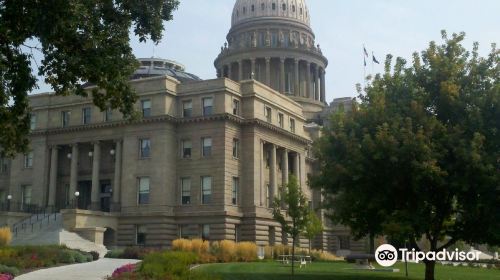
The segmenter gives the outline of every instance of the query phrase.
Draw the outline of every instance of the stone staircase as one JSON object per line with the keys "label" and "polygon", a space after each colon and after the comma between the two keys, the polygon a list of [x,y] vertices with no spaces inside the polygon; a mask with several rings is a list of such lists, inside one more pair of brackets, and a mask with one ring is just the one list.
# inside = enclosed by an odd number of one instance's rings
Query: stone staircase
{"label": "stone staircase", "polygon": [[99,253],[101,257],[105,255],[107,251],[106,247],[103,245],[99,245],[82,237],[76,233],[65,230],[63,226],[62,215],[59,213],[54,213],[52,214],[42,214],[34,215],[12,226],[13,237],[11,245],[65,245],[69,248],[73,249],[77,249],[88,252],[95,251]]}

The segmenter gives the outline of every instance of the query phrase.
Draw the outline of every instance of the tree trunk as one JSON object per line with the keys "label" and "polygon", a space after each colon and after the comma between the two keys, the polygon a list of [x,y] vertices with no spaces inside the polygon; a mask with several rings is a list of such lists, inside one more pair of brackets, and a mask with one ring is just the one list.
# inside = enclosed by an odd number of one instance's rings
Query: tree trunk
{"label": "tree trunk", "polygon": [[309,239],[309,253],[307,254],[311,255],[312,245],[312,239]]}
{"label": "tree trunk", "polygon": [[429,261],[425,262],[425,280],[434,280],[435,265],[435,261]]}
{"label": "tree trunk", "polygon": [[369,241],[370,243],[369,247],[370,245],[369,251],[370,249],[369,253],[371,254],[374,254],[375,252],[375,245],[374,238],[375,238],[373,234],[370,234]]}
{"label": "tree trunk", "polygon": [[296,238],[295,236],[291,239],[293,239],[292,244],[292,279],[294,275],[294,271],[295,255],[295,246]]}

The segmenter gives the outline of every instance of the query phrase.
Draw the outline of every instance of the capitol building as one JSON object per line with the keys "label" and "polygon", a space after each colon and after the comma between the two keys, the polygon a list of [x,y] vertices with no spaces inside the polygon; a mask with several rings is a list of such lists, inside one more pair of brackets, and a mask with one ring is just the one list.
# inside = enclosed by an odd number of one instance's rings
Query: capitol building
{"label": "capitol building", "polygon": [[[30,95],[30,102],[33,113],[31,121],[31,152],[11,159],[0,159],[0,225],[19,226],[36,224],[33,214],[59,219],[62,230],[75,233],[94,243],[108,247],[137,245],[168,248],[176,238],[203,238],[210,241],[217,240],[253,241],[260,245],[291,244],[291,239],[281,232],[281,227],[272,217],[271,202],[292,173],[297,177],[304,194],[325,224],[325,230],[312,243],[313,248],[331,251],[340,255],[366,251],[366,240],[355,241],[351,236],[348,228],[332,224],[320,208],[322,199],[321,191],[309,189],[307,177],[318,169],[311,146],[319,136],[325,117],[339,104],[349,103],[351,99],[340,99],[329,105],[326,99],[325,75],[328,63],[310,25],[310,14],[305,0],[237,0],[234,6],[230,30],[214,62],[217,79],[204,80],[188,72],[181,63],[161,58],[139,59],[140,65],[130,81],[139,98],[136,108],[143,116],[135,121],[124,120],[118,111],[110,110],[102,112],[90,99],[76,96],[57,96],[52,93]],[[302,239],[300,245],[306,247],[309,241]],[[40,225],[39,235],[43,237],[44,226]]]}

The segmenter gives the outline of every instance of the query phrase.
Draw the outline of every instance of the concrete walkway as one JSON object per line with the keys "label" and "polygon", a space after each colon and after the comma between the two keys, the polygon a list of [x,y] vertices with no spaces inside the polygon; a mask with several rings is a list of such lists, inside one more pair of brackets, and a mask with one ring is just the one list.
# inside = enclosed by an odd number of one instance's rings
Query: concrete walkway
{"label": "concrete walkway", "polygon": [[102,280],[105,276],[110,276],[115,269],[122,266],[122,265],[139,262],[139,260],[109,259],[105,258],[94,262],[70,265],[52,268],[44,269],[21,275],[15,278],[17,280]]}

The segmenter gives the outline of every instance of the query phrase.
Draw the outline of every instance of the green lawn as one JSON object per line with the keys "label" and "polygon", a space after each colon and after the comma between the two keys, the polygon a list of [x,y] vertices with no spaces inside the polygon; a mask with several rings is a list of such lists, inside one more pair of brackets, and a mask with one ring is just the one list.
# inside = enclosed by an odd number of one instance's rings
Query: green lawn
{"label": "green lawn", "polygon": [[[299,269],[297,267],[295,280],[361,280],[365,279],[370,280],[381,280],[385,279],[394,280],[402,280],[406,279],[419,280],[424,279],[424,265],[418,264],[409,264],[409,278],[405,278],[404,264],[399,264],[394,267],[401,271],[396,273],[390,272],[365,271],[353,269],[354,265],[343,262],[327,263],[321,263],[317,262],[309,265],[305,268]],[[286,266],[276,262],[262,262],[260,263],[242,263],[220,264],[213,264],[203,265],[200,270],[219,276],[224,280],[282,280],[290,280],[290,266]],[[441,280],[500,280],[500,270],[462,267],[453,267],[436,265],[436,279]]]}

